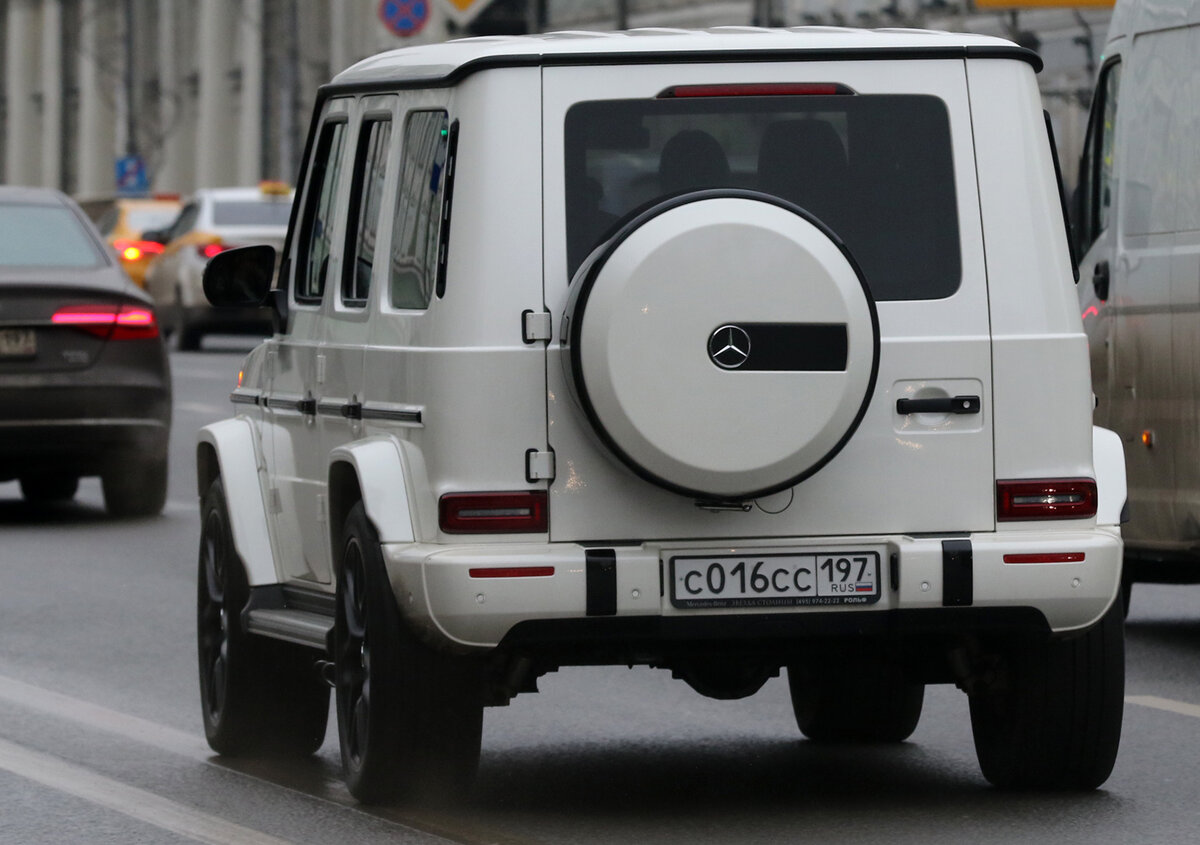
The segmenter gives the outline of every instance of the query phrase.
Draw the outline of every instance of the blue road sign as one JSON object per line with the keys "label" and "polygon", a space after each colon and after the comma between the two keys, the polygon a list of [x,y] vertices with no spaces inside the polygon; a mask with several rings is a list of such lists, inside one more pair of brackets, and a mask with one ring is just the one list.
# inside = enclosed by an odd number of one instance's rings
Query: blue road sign
{"label": "blue road sign", "polygon": [[408,37],[414,35],[422,29],[428,20],[430,12],[430,0],[381,0],[378,9],[378,16],[388,30],[398,37]]}
{"label": "blue road sign", "polygon": [[140,156],[134,155],[119,157],[115,160],[115,177],[117,192],[124,194],[138,194],[147,192],[149,188],[149,179],[144,160]]}

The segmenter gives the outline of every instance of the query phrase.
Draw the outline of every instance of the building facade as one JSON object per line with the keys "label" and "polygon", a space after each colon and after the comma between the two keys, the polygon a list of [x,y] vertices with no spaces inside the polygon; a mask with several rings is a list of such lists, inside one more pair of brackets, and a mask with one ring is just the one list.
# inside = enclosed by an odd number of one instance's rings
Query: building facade
{"label": "building facade", "polygon": [[1089,41],[1103,42],[1108,12],[1027,13],[1025,17],[973,14],[970,0],[490,0],[475,0],[482,12],[468,25],[447,16],[442,0],[426,0],[426,21],[396,19],[395,6],[375,0],[0,0],[0,183],[51,186],[83,198],[140,190],[186,193],[195,188],[254,184],[265,179],[294,181],[316,87],[353,62],[386,49],[476,33],[509,33],[557,29],[613,29],[642,26],[796,25],[825,24],[860,26],[915,25],[1037,37],[1020,27],[1039,26],[1063,43],[1049,52],[1042,84],[1067,162],[1078,144],[1093,75],[1084,50],[1071,44],[1086,30]]}

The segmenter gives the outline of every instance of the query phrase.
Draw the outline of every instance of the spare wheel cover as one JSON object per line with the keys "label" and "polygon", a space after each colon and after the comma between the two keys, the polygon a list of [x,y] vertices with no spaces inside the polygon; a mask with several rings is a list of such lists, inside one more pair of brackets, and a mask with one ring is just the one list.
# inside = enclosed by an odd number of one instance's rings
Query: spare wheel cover
{"label": "spare wheel cover", "polygon": [[789,487],[816,472],[843,447],[859,424],[873,392],[879,359],[879,331],[874,302],[856,263],[834,234],[806,211],[768,195],[747,191],[702,191],[664,201],[627,224],[583,266],[566,310],[569,375],[585,413],[602,441],[637,474],[662,487],[702,499],[748,499]]}

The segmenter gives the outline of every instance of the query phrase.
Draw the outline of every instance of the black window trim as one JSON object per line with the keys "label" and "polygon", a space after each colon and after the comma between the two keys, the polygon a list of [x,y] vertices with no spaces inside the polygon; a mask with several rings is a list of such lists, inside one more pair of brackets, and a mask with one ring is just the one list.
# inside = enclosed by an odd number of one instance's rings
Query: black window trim
{"label": "black window trim", "polygon": [[1076,189],[1080,194],[1080,201],[1077,207],[1079,217],[1078,236],[1076,243],[1078,254],[1082,257],[1096,241],[1103,230],[1099,227],[1099,211],[1095,180],[1097,175],[1101,152],[1100,145],[1101,135],[1096,126],[1102,121],[1107,102],[1105,86],[1112,72],[1122,61],[1121,55],[1117,54],[1104,63],[1098,72],[1081,155]]}
{"label": "black window trim", "polygon": [[[371,110],[362,114],[358,122],[358,134],[351,175],[351,192],[348,208],[348,215],[344,229],[344,242],[343,255],[348,259],[343,262],[338,294],[338,301],[346,308],[363,309],[368,305],[368,298],[353,298],[346,296],[357,266],[357,230],[359,225],[365,177],[366,146],[370,141],[370,130],[374,125],[383,123],[394,124],[393,110],[384,108]],[[391,151],[391,141],[385,154],[390,159]]]}
{"label": "black window trim", "polygon": [[[313,205],[312,191],[318,172],[322,186],[329,164],[328,159],[320,164],[319,172],[316,163],[308,155],[309,151],[306,144],[305,163],[313,165],[308,171],[304,189],[304,203],[303,216],[300,221],[299,231],[300,235],[297,250],[306,252],[310,245],[303,233],[311,222],[315,209]],[[314,146],[319,145],[321,132],[326,128],[341,124],[349,127],[349,114],[340,113],[318,120],[315,130]],[[297,305],[319,306],[323,300],[325,288],[320,296],[302,296],[298,290],[292,290],[292,296]],[[289,248],[291,238],[287,241]]]}
{"label": "black window trim", "polygon": [[443,191],[435,286],[435,294],[438,299],[444,298],[446,287],[446,278],[448,259],[448,252],[454,182],[457,168],[457,151],[459,132],[459,120],[455,119],[450,123]]}

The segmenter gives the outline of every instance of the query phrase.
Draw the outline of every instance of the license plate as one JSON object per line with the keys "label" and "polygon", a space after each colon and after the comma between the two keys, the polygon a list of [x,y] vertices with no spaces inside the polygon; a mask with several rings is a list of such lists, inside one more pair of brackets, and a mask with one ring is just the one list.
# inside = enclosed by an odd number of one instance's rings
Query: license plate
{"label": "license plate", "polygon": [[671,601],[676,608],[773,607],[812,605],[871,604],[880,599],[880,554],[875,551],[835,551],[831,552],[730,556],[675,556],[670,559]]}
{"label": "license plate", "polygon": [[34,357],[36,353],[36,335],[33,329],[0,329],[0,358],[19,358]]}

